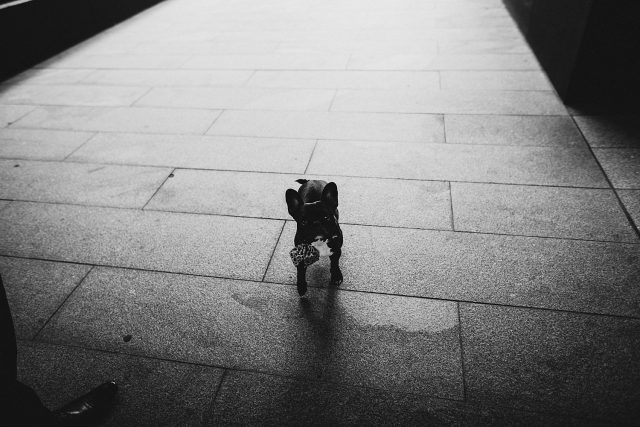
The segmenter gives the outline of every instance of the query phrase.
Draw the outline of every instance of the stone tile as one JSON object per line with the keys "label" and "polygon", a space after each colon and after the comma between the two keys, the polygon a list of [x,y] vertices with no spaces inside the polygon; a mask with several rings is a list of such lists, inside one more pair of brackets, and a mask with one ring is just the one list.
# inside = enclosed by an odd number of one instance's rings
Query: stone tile
{"label": "stone tile", "polygon": [[379,90],[339,90],[332,106],[333,111],[405,113],[448,114],[504,114],[527,115],[565,115],[567,111],[554,92],[536,91],[442,90],[435,91]]}
{"label": "stone tile", "polygon": [[543,71],[440,71],[442,89],[462,89],[475,90],[478,88],[482,88],[486,90],[504,90],[527,91],[549,91],[554,90]]}
{"label": "stone tile", "polygon": [[35,106],[17,105],[0,105],[0,128],[4,128],[8,126],[17,121],[35,109]]}
{"label": "stone tile", "polygon": [[256,111],[225,111],[207,133],[217,135],[237,135],[263,137],[309,138],[345,140],[351,139],[381,141],[444,142],[443,120],[441,116],[394,114],[369,114],[322,112],[278,112]]}
{"label": "stone tile", "polygon": [[282,226],[282,221],[227,217],[179,214],[133,210],[19,202],[14,202],[1,212],[0,231],[3,238],[0,242],[0,254],[43,259],[217,276],[258,280],[262,278]]}
{"label": "stone tile", "polygon": [[239,424],[248,425],[410,425],[450,426],[455,425],[510,425],[581,426],[587,423],[583,420],[577,420],[484,405],[477,405],[455,401],[363,388],[305,380],[299,380],[256,373],[237,371],[229,371],[225,376],[213,408],[213,416],[207,420],[207,424],[218,425]]}
{"label": "stone tile", "polygon": [[584,140],[570,117],[564,116],[509,116],[487,115],[445,115],[446,139],[448,143],[476,144],[515,145],[548,146],[584,146]]}
{"label": "stone tile", "polygon": [[[308,378],[322,378],[326,381],[454,398],[462,398],[459,338],[457,324],[457,307],[455,303],[412,298],[334,291],[311,290],[305,299],[300,300],[293,287],[198,277],[114,269],[98,268],[83,283],[43,332],[43,339],[130,353]],[[122,341],[123,334],[133,335],[129,342]]]}
{"label": "stone tile", "polygon": [[90,74],[94,70],[70,69],[30,69],[4,82],[8,85],[22,84],[35,85],[49,85],[70,84],[77,83]]}
{"label": "stone tile", "polygon": [[148,87],[107,87],[87,85],[35,85],[21,84],[9,88],[0,92],[0,103],[11,104],[54,105],[79,106],[126,106],[131,105],[149,91]]}
{"label": "stone tile", "polygon": [[7,199],[46,202],[81,204],[130,208],[142,208],[162,184],[172,170],[168,168],[158,168],[89,164],[8,160],[0,160],[0,197]]}
{"label": "stone tile", "polygon": [[59,56],[39,65],[40,68],[67,69],[169,69],[178,68],[186,62],[192,55],[177,54],[173,55],[161,54],[135,54],[127,53],[97,54],[77,53],[66,56]]}
{"label": "stone tile", "polygon": [[454,54],[432,55],[410,54],[395,54],[391,53],[372,55],[355,53],[350,59],[347,69],[352,70],[539,70],[540,67],[532,54]]}
{"label": "stone tile", "polygon": [[209,88],[205,87],[193,88],[170,88],[154,88],[135,105],[189,108],[260,110],[328,111],[335,94],[334,90],[281,89],[269,88]]}
{"label": "stone tile", "polygon": [[609,178],[614,188],[627,189],[640,189],[640,148],[614,148],[612,149],[595,149],[593,150],[602,167]]}
{"label": "stone tile", "polygon": [[0,257],[0,269],[14,323],[17,339],[31,340],[45,324],[90,270],[89,266],[66,263],[61,263],[15,258]]}
{"label": "stone tile", "polygon": [[28,159],[51,160],[62,160],[70,154],[89,139],[94,134],[87,132],[59,131],[53,130],[27,129],[5,128],[0,130],[0,157],[9,158]]}
{"label": "stone tile", "polygon": [[640,416],[639,406],[635,404],[640,397],[637,385],[640,374],[640,363],[635,355],[640,349],[640,320],[626,319],[570,313],[545,311],[483,305],[461,304],[461,318],[467,390],[470,400],[493,402],[529,410],[542,410],[603,419],[613,423],[634,423]]}
{"label": "stone tile", "polygon": [[636,227],[640,227],[640,190],[618,190],[617,192],[634,222]]}
{"label": "stone tile", "polygon": [[464,231],[569,238],[623,242],[638,242],[638,237],[619,205],[613,190],[570,188],[518,186],[514,185],[451,183],[452,202],[454,217],[454,226],[457,231]]}
{"label": "stone tile", "polygon": [[276,53],[280,43],[268,40],[255,40],[250,41],[242,40],[200,40],[202,41],[180,39],[182,40],[163,40],[145,41],[132,48],[130,52],[137,53],[180,54],[189,53],[195,55],[211,55],[213,51],[216,55],[247,54],[253,54]]}
{"label": "stone tile", "polygon": [[255,87],[303,88],[326,89],[394,89],[398,88],[407,89],[439,89],[440,85],[438,72],[384,72],[368,71],[364,72],[356,71],[257,71],[248,83],[248,86]]}
{"label": "stone tile", "polygon": [[319,141],[308,169],[308,173],[314,174],[433,180],[470,181],[479,182],[552,185],[591,187],[608,187],[605,179],[589,151],[583,148],[535,147],[516,147],[504,146],[406,143],[400,146],[388,143],[353,141],[345,142]]}
{"label": "stone tile", "polygon": [[297,177],[289,174],[254,173],[176,169],[173,177],[166,182],[149,203],[145,209],[154,210],[240,216],[282,219],[289,218],[285,201],[284,194],[287,188],[300,186],[294,182]]}
{"label": "stone tile", "polygon": [[193,109],[143,108],[132,108],[116,107],[112,108],[88,107],[40,107],[16,123],[15,127],[59,129],[85,131],[126,132],[161,133],[172,134],[204,134],[219,115],[221,111]]}
{"label": "stone tile", "polygon": [[294,55],[272,54],[256,54],[250,55],[230,54],[228,55],[199,55],[192,58],[185,63],[181,68],[190,69],[223,69],[254,70],[345,70],[349,56],[348,54],[341,54],[318,56],[320,55]]}
{"label": "stone tile", "polygon": [[588,142],[593,147],[613,147],[640,148],[640,125],[638,124],[639,116],[575,116],[574,119]]}
{"label": "stone tile", "polygon": [[[442,231],[416,230],[343,225],[344,243],[341,260],[341,268],[345,279],[342,288],[349,289],[433,298],[558,309],[617,315],[639,316],[640,308],[636,302],[640,297],[640,290],[636,285],[640,277],[640,245],[478,234]],[[295,225],[288,221],[282,234],[265,278],[269,282],[295,284],[296,273],[289,256],[295,232]],[[329,282],[328,259],[323,258],[308,269],[307,278],[310,286],[327,286]]]}
{"label": "stone tile", "polygon": [[252,71],[221,70],[140,70],[112,69],[110,70],[96,70],[91,74],[82,80],[84,84],[130,86],[172,86],[176,87],[183,86],[241,86],[250,78],[253,73]]}
{"label": "stone tile", "polygon": [[522,39],[490,39],[488,40],[443,40],[438,43],[438,47],[441,52],[451,55],[454,54],[530,54],[531,50],[527,44]]}
{"label": "stone tile", "polygon": [[[290,219],[284,199],[284,193],[287,188],[298,189],[297,177],[290,175],[209,171],[177,170],[174,177],[168,180],[149,203],[146,209],[285,219]],[[442,182],[402,181],[338,177],[340,178],[306,176],[307,179],[333,180],[338,184],[340,199],[340,222],[345,223],[368,224],[391,226],[451,229],[449,190],[448,185]]]}
{"label": "stone tile", "polygon": [[191,168],[277,172],[303,173],[311,155],[315,141],[309,140],[244,138],[240,137],[218,137],[123,134],[99,134],[71,156],[69,160],[87,162]]}
{"label": "stone tile", "polygon": [[342,177],[329,178],[325,176],[324,180],[332,180],[339,184],[340,222],[354,224],[435,229],[451,230],[451,215],[449,191],[448,184],[444,182],[392,180],[381,179]]}
{"label": "stone tile", "polygon": [[115,405],[101,425],[110,426],[139,425],[190,425],[202,422],[210,406],[222,377],[223,370],[211,367],[144,358],[41,343],[20,343],[18,351],[20,380],[33,387],[45,405],[52,409],[62,406],[107,380],[114,380],[119,386]]}

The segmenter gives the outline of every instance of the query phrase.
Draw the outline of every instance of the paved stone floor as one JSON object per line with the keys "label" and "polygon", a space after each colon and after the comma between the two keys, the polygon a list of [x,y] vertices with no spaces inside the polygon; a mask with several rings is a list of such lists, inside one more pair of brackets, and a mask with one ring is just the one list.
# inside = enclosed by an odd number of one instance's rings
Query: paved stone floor
{"label": "paved stone floor", "polygon": [[[316,424],[481,425],[639,425],[640,414],[640,117],[586,113],[562,105],[500,0],[169,0],[0,85],[0,263],[19,336],[19,374],[51,408],[111,377],[121,384],[119,400],[106,425]],[[299,300],[288,252],[293,245],[294,224],[288,217],[283,195],[301,177],[324,177],[338,183],[345,244],[343,255],[344,285],[329,289],[326,262],[311,268],[309,296]]]}

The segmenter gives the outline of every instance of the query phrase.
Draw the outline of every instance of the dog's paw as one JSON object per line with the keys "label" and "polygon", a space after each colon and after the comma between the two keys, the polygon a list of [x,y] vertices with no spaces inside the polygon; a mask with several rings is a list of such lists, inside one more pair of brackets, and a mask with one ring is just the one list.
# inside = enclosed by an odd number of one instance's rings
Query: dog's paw
{"label": "dog's paw", "polygon": [[340,286],[343,282],[343,276],[340,269],[338,269],[334,271],[331,271],[331,275],[330,284],[334,286]]}

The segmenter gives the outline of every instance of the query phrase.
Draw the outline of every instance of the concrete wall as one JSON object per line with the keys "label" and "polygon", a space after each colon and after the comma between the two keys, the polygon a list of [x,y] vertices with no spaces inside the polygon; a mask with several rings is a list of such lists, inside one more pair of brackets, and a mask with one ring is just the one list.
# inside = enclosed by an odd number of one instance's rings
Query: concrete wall
{"label": "concrete wall", "polygon": [[559,94],[567,103],[635,101],[639,92],[640,83],[640,3],[636,0],[504,0]]}
{"label": "concrete wall", "polygon": [[162,0],[32,0],[19,4],[4,3],[6,7],[0,8],[0,80],[5,79],[115,24]]}

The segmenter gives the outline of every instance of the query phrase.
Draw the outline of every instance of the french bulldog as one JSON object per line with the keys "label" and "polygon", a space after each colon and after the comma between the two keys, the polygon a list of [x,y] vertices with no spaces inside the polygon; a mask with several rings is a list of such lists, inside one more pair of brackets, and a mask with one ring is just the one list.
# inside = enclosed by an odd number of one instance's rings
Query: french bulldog
{"label": "french bulldog", "polygon": [[[343,235],[338,222],[339,216],[338,209],[338,190],[335,183],[316,180],[299,179],[295,181],[301,184],[298,191],[289,188],[286,192],[286,201],[289,213],[296,222],[297,228],[294,240],[294,245],[307,244],[312,245],[317,248],[321,256],[330,256],[330,285],[339,286],[343,281],[343,276],[339,264],[343,242]],[[297,266],[297,289],[300,296],[304,295],[307,291],[306,266],[303,262]]]}

